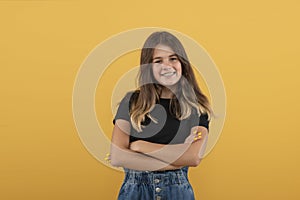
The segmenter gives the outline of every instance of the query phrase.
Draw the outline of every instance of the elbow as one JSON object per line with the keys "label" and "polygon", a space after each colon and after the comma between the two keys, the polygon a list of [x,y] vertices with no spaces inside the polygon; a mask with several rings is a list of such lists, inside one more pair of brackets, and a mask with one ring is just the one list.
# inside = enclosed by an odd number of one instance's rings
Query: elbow
{"label": "elbow", "polygon": [[120,167],[120,162],[118,161],[119,160],[114,157],[116,156],[111,156],[110,164],[115,167]]}
{"label": "elbow", "polygon": [[113,149],[115,148],[111,149],[110,162],[111,165],[115,167],[122,167],[123,165],[123,161],[124,161],[122,157],[121,155],[120,157],[120,152],[117,152],[117,149]]}
{"label": "elbow", "polygon": [[182,157],[176,162],[171,163],[171,164],[176,165],[185,166],[196,167],[200,164],[201,160],[201,158],[196,154],[191,153],[187,154],[183,157]]}
{"label": "elbow", "polygon": [[122,167],[120,163],[115,161],[111,161],[110,165],[111,163],[111,166],[116,167]]}
{"label": "elbow", "polygon": [[122,161],[117,155],[113,154],[111,156],[110,163],[112,166],[117,167],[122,167]]}
{"label": "elbow", "polygon": [[197,154],[195,157],[194,155],[190,161],[190,166],[192,167],[196,167],[200,164],[201,160]]}

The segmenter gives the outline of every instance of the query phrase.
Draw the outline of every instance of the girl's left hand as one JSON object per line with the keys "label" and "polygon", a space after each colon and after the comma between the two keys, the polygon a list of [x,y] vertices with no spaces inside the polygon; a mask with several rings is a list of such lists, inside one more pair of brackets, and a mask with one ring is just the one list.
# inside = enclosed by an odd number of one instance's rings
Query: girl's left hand
{"label": "girl's left hand", "polygon": [[189,134],[191,135],[187,137],[184,143],[188,143],[190,144],[196,141],[201,140],[202,136],[202,133],[197,131],[196,129],[192,134]]}

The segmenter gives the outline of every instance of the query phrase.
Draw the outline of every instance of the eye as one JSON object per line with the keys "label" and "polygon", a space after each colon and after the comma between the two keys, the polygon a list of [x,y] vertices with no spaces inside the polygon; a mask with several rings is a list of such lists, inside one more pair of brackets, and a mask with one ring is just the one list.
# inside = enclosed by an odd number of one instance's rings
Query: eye
{"label": "eye", "polygon": [[161,64],[162,62],[162,60],[154,60],[153,64],[154,63],[156,63]]}
{"label": "eye", "polygon": [[170,61],[174,62],[178,61],[178,58],[174,56],[175,57],[171,57],[170,60]]}

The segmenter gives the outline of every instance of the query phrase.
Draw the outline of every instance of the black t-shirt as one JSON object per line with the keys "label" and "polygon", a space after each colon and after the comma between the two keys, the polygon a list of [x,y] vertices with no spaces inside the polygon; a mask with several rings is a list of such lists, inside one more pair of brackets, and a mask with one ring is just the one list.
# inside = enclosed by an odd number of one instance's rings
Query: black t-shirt
{"label": "black t-shirt", "polygon": [[144,140],[150,142],[162,144],[176,144],[183,143],[190,134],[191,128],[195,126],[201,126],[206,127],[208,130],[209,128],[208,114],[201,114],[200,118],[195,110],[194,110],[188,118],[183,120],[179,120],[172,115],[169,110],[170,99],[160,98],[154,108],[150,113],[151,117],[156,118],[157,123],[153,122],[147,115],[142,123],[143,127],[142,132],[138,132],[133,128],[130,120],[130,116],[129,112],[131,99],[134,93],[130,91],[121,101],[114,119],[113,122],[115,125],[115,120],[120,119],[126,120],[130,123],[131,127],[130,138],[130,142],[138,140]]}

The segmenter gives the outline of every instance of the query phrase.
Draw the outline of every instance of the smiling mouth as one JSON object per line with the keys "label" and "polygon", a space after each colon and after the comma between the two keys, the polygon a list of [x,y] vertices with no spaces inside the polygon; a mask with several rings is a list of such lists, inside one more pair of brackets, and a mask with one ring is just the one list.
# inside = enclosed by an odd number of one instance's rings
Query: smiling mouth
{"label": "smiling mouth", "polygon": [[176,74],[176,71],[172,72],[169,72],[161,74],[161,76],[168,77],[170,77]]}

